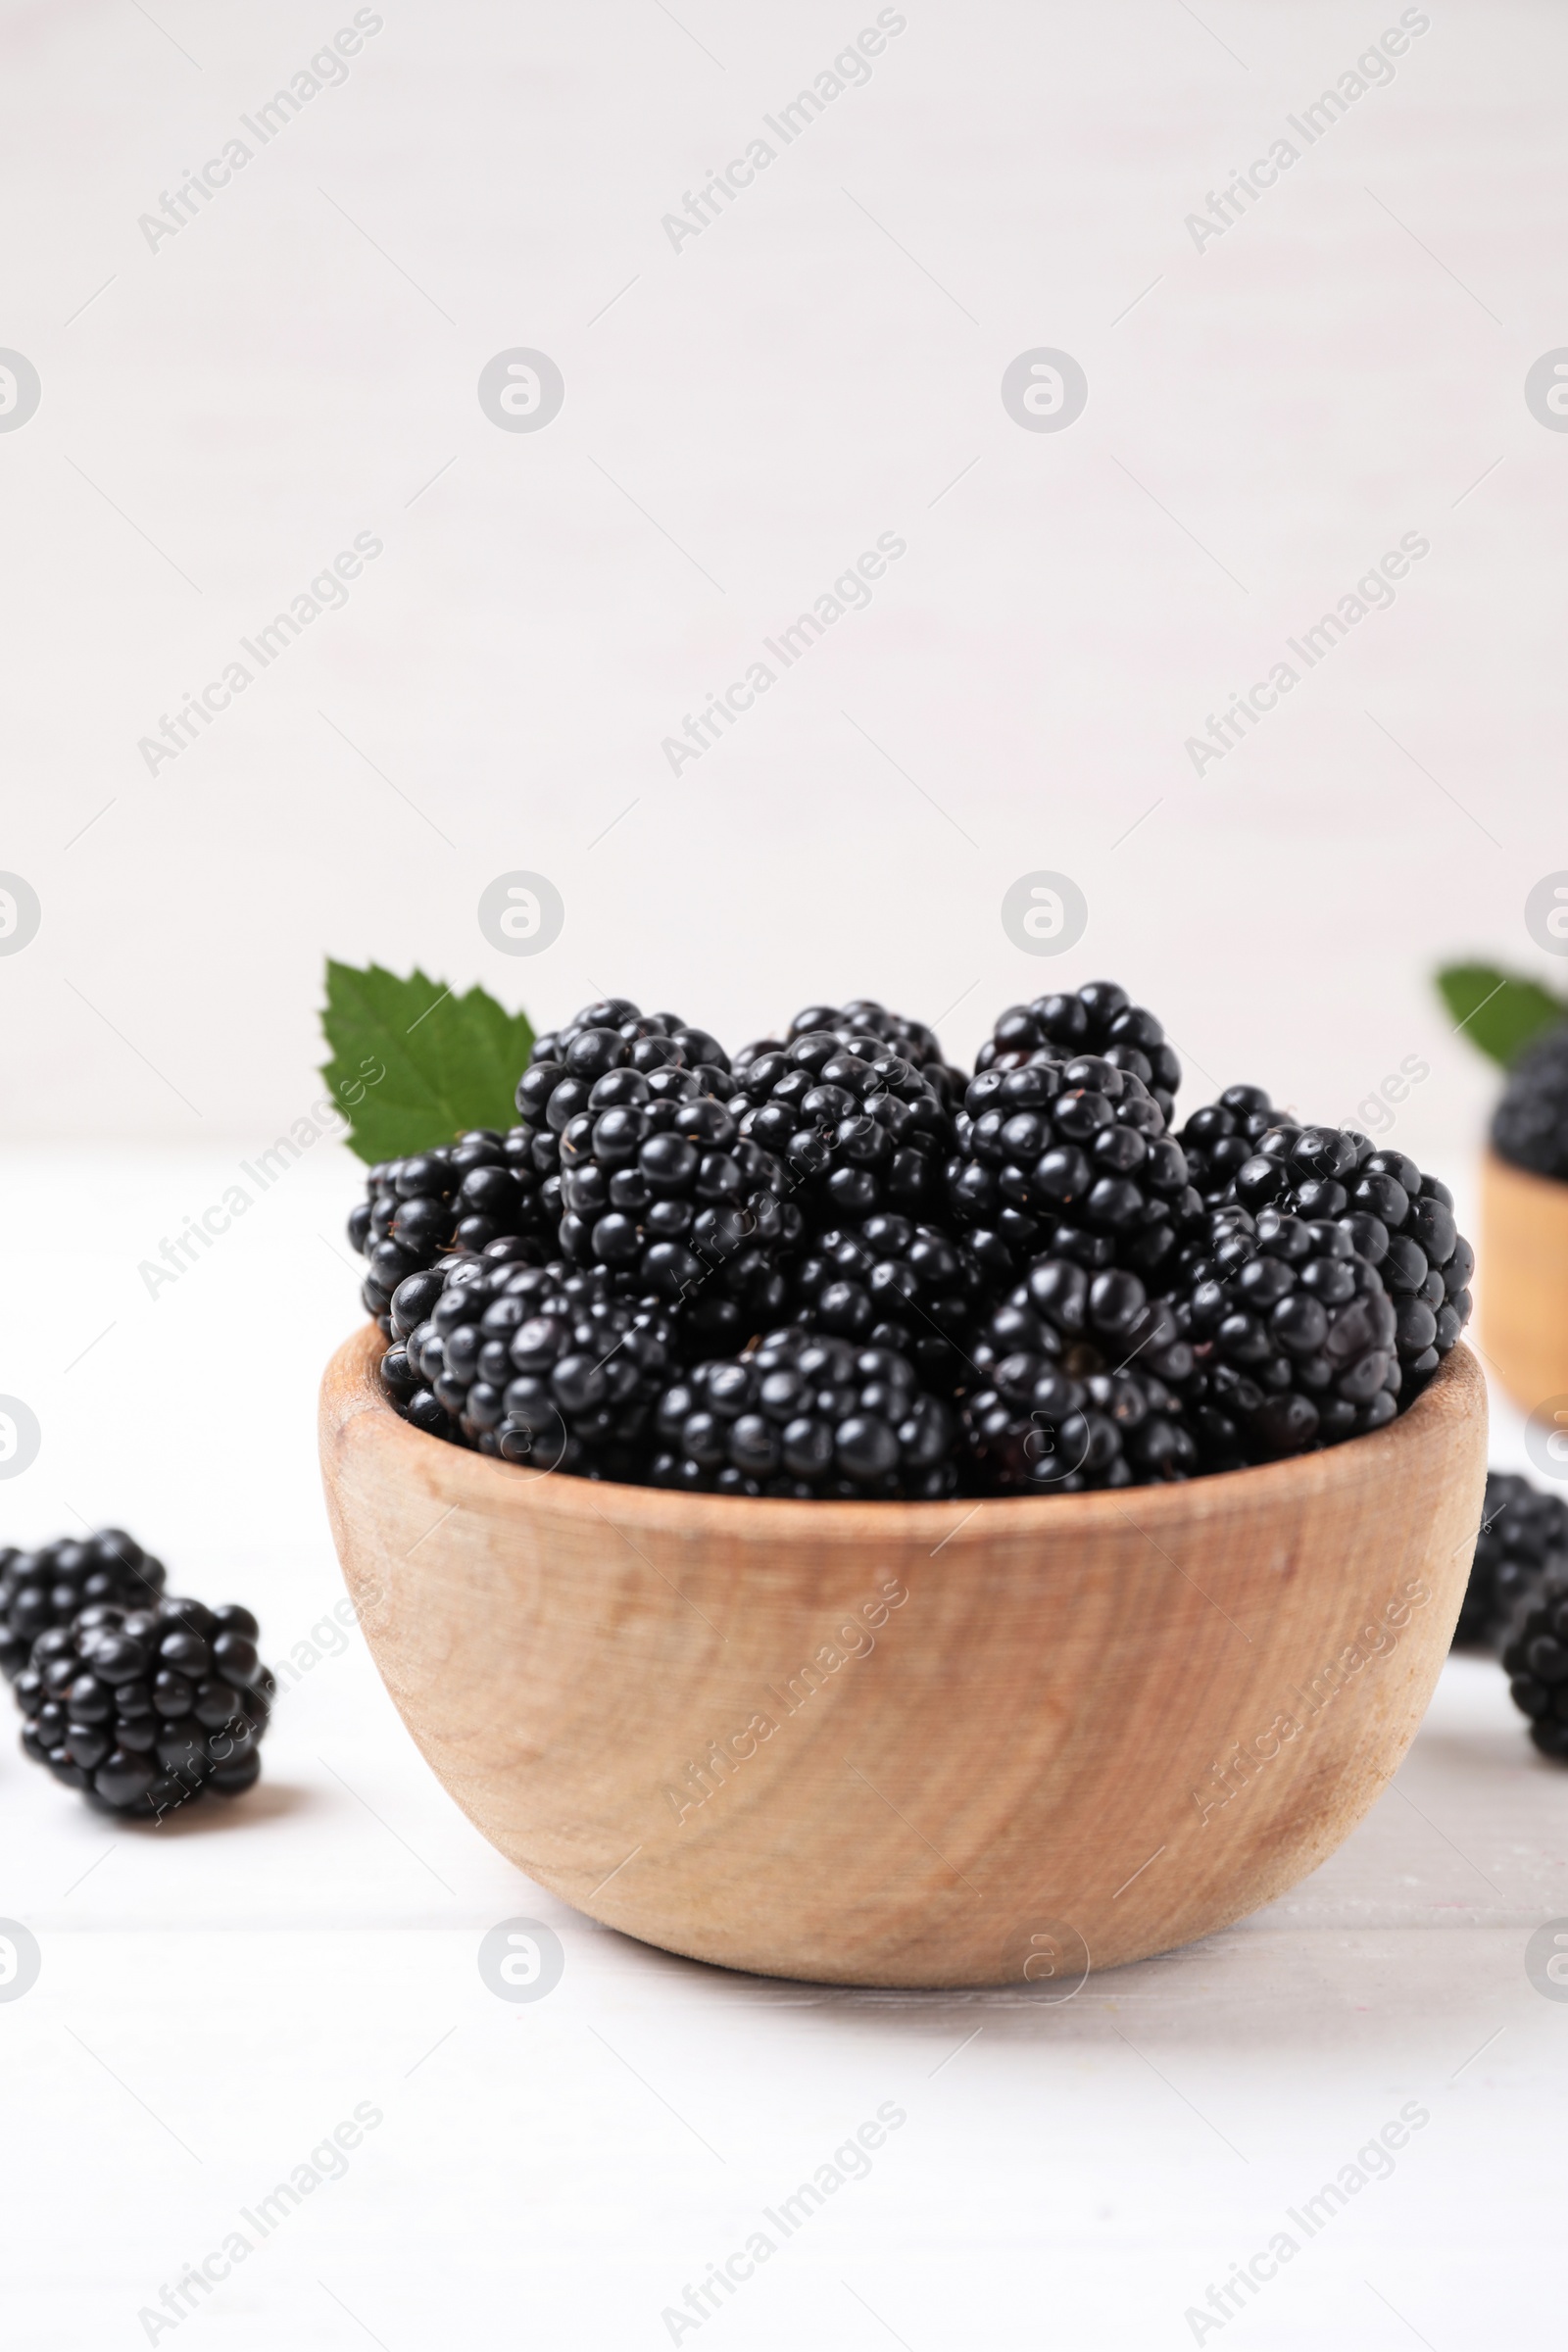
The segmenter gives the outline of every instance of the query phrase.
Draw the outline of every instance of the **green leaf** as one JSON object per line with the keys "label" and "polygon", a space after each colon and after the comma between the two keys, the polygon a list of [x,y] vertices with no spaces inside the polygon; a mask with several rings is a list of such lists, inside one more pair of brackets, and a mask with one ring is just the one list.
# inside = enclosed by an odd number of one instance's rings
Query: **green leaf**
{"label": "green leaf", "polygon": [[1532,979],[1516,976],[1484,964],[1460,964],[1442,969],[1437,976],[1438,986],[1458,1029],[1480,1050],[1506,1066],[1540,1031],[1568,1018],[1568,1005]]}
{"label": "green leaf", "polygon": [[514,1091],[534,1039],[526,1014],[511,1014],[478,985],[461,997],[416,968],[407,980],[374,964],[363,969],[328,959],[322,1025],[331,1057],[321,1072],[350,1123],[349,1145],[368,1163],[397,1157],[449,1142],[463,1130],[485,1126],[504,1132],[515,1123]]}

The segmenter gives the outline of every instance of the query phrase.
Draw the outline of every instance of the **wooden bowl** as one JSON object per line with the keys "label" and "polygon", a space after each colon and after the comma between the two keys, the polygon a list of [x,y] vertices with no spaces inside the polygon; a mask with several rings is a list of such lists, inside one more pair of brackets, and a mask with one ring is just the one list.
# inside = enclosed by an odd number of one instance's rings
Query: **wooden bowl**
{"label": "wooden bowl", "polygon": [[746,1500],[533,1475],[417,1433],[393,1413],[377,1387],[378,1332],[368,1327],[339,1349],[323,1380],[320,1431],[326,1495],[339,1556],[379,1670],[413,1737],[452,1795],[490,1841],[534,1879],[595,1919],[661,1947],[736,1969],[836,1984],[935,1987],[1035,1981],[1071,1992],[1085,1974],[1201,1937],[1286,1891],[1334,1849],[1372,1804],[1414,1735],[1449,1644],[1480,1517],[1486,1462],[1486,1391],[1476,1359],[1460,1346],[1410,1412],[1380,1433],[1297,1460],[1174,1486],[1068,1496],[909,1504]]}
{"label": "wooden bowl", "polygon": [[1481,1259],[1485,1274],[1480,1299],[1480,1330],[1486,1352],[1509,1393],[1527,1413],[1568,1392],[1568,1183],[1523,1171],[1490,1151],[1483,1159]]}

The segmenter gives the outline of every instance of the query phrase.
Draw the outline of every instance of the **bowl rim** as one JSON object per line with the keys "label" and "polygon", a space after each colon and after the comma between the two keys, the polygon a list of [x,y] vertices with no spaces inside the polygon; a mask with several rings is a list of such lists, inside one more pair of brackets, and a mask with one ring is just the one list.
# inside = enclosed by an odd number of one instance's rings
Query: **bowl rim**
{"label": "bowl rim", "polygon": [[367,1323],[338,1347],[322,1378],[323,1435],[370,1411],[415,1468],[421,1463],[446,1486],[463,1485],[474,1504],[493,1498],[494,1515],[548,1506],[551,1515],[607,1520],[631,1510],[650,1527],[798,1545],[808,1528],[816,1530],[824,1544],[871,1541],[879,1529],[908,1542],[930,1534],[936,1553],[959,1538],[987,1533],[1007,1539],[1034,1529],[1086,1540],[1117,1519],[1139,1532],[1233,1509],[1289,1513],[1344,1478],[1394,1470],[1394,1455],[1487,1407],[1486,1380],[1476,1353],[1462,1341],[1455,1344],[1413,1405],[1383,1428],[1304,1455],[1177,1482],[1057,1495],[955,1496],[933,1501],[807,1499],[708,1494],[550,1472],[518,1477],[518,1468],[415,1428],[396,1412],[380,1387],[376,1369],[387,1343],[375,1323]]}

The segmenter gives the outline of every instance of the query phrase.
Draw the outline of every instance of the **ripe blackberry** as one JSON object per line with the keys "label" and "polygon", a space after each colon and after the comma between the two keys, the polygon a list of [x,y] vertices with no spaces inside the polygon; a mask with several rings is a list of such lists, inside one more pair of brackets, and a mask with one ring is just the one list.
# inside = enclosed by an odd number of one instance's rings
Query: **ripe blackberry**
{"label": "ripe blackberry", "polygon": [[598,1478],[633,1479],[641,1475],[653,1409],[678,1364],[670,1319],[659,1303],[622,1297],[625,1282],[607,1268],[492,1266],[473,1258],[454,1260],[443,1276],[425,1272],[401,1285],[392,1301],[393,1347],[381,1360],[382,1381],[398,1409],[418,1428],[513,1462]]}
{"label": "ripe blackberry", "polygon": [[1232,1200],[1227,1205],[1206,1208],[1182,1223],[1175,1252],[1162,1272],[1162,1295],[1178,1299],[1186,1298],[1203,1281],[1231,1276],[1256,1252],[1255,1219]]}
{"label": "ripe blackberry", "polygon": [[1530,1720],[1530,1738],[1546,1756],[1568,1762],[1568,1577],[1555,1572],[1546,1577],[1513,1627],[1501,1652],[1502,1663],[1510,1678],[1510,1691],[1516,1705]]}
{"label": "ripe blackberry", "polygon": [[957,1419],[946,1401],[921,1390],[908,1358],[887,1348],[858,1348],[848,1341],[791,1327],[768,1333],[756,1348],[737,1357],[705,1363],[666,1390],[659,1407],[658,1430],[663,1446],[652,1466],[653,1483],[694,1491],[814,1498],[935,1499],[955,1492]]}
{"label": "ripe blackberry", "polygon": [[1198,1448],[1182,1418],[1179,1401],[1157,1377],[1132,1369],[1073,1379],[1052,1355],[1021,1348],[1000,1356],[961,1409],[966,1446],[983,1490],[1004,1493],[1070,1493],[1182,1479],[1198,1468]]}
{"label": "ripe blackberry", "polygon": [[110,1527],[81,1540],[67,1538],[30,1550],[0,1549],[0,1670],[14,1679],[27,1663],[34,1641],[45,1631],[68,1625],[82,1607],[107,1601],[129,1608],[154,1605],[166,1583],[166,1568],[123,1531]]}
{"label": "ripe blackberry", "polygon": [[889,1009],[876,1000],[860,999],[840,1006],[813,1004],[796,1014],[783,1039],[757,1040],[735,1055],[733,1067],[737,1075],[764,1054],[787,1053],[789,1047],[806,1035],[829,1033],[841,1044],[873,1059],[879,1057],[857,1040],[874,1041],[908,1062],[931,1081],[952,1110],[959,1107],[968,1076],[948,1064],[935,1032],[926,1025]]}
{"label": "ripe blackberry", "polygon": [[1293,1454],[1374,1429],[1394,1418],[1401,1391],[1401,1367],[1396,1349],[1398,1316],[1376,1269],[1356,1252],[1346,1225],[1324,1218],[1309,1220],[1267,1205],[1254,1216],[1239,1207],[1213,1214],[1214,1254],[1189,1270],[1189,1288],[1172,1303],[1194,1348],[1195,1372],[1187,1407],[1207,1469],[1228,1469],[1255,1459]]}
{"label": "ripe blackberry", "polygon": [[1219,1207],[1235,1198],[1231,1188],[1241,1167],[1255,1153],[1264,1135],[1280,1118],[1264,1089],[1245,1084],[1225,1088],[1216,1102],[1200,1107],[1187,1119],[1178,1138],[1186,1154],[1191,1181],[1206,1208]]}
{"label": "ripe blackberry", "polygon": [[1529,1596],[1548,1575],[1568,1576],[1568,1500],[1537,1489],[1523,1476],[1489,1471],[1482,1519],[1469,1579],[1454,1638],[1455,1646],[1495,1647]]}
{"label": "ripe blackberry", "polygon": [[[673,1060],[687,1068],[708,1067],[727,1072],[730,1063],[722,1048],[710,1033],[684,1023],[678,1015],[668,1012],[646,1014],[628,999],[603,999],[583,1008],[558,1030],[535,1039],[529,1065],[562,1064],[574,1073],[581,1067],[581,1054],[574,1058],[572,1049],[588,1030],[607,1030],[619,1037],[626,1047],[629,1065],[647,1073]],[[675,1048],[674,1055],[657,1050],[653,1041],[663,1041]],[[594,1075],[617,1063],[600,1062]]]}
{"label": "ripe blackberry", "polygon": [[953,1121],[942,1093],[932,1080],[877,1037],[814,1030],[802,1033],[781,1049],[760,1051],[736,1073],[731,1109],[739,1113],[741,1137],[767,1152],[782,1164],[813,1217],[830,1224],[860,1220],[884,1210],[925,1220],[940,1212],[945,1162],[952,1149]]}
{"label": "ripe blackberry", "polygon": [[1165,1040],[1162,1025],[1152,1013],[1131,1003],[1126,991],[1113,982],[1090,982],[1073,994],[1054,994],[1007,1009],[996,1020],[992,1036],[976,1056],[976,1074],[995,1068],[1006,1069],[1093,1054],[1136,1076],[1152,1092],[1168,1123],[1182,1076],[1180,1061]]}
{"label": "ripe blackberry", "polygon": [[348,1227],[350,1242],[370,1260],[361,1295],[368,1312],[384,1322],[392,1293],[400,1282],[452,1250],[479,1250],[502,1240],[526,1239],[536,1258],[547,1255],[559,1211],[559,1186],[534,1164],[532,1128],[519,1127],[503,1136],[492,1130],[469,1130],[454,1144],[371,1167],[367,1176],[367,1199],[352,1211]]}
{"label": "ripe blackberry", "polygon": [[164,1597],[151,1606],[130,1609],[100,1601],[78,1611],[70,1623],[40,1633],[14,1689],[24,1711],[23,1748],[100,1810],[153,1819],[208,1789],[234,1796],[253,1785],[260,1773],[259,1744],[267,1726],[276,1681],[258,1658],[256,1618],[237,1604],[212,1610],[190,1599]]}
{"label": "ripe blackberry", "polygon": [[1181,1147],[1164,1132],[1164,1113],[1140,1076],[1101,1055],[1082,1055],[1061,1061],[1038,1058],[1005,1066],[999,1059],[972,1080],[956,1127],[957,1151],[947,1171],[952,1213],[982,1262],[999,1275],[1016,1274],[1027,1261],[1050,1250],[1096,1270],[1119,1262],[1155,1281],[1177,1249],[1180,1225],[1200,1207]]}
{"label": "ripe blackberry", "polygon": [[530,1163],[543,1179],[560,1172],[560,1139],[572,1118],[586,1111],[598,1083],[612,1073],[634,1072],[648,1084],[643,1101],[708,1095],[724,1101],[732,1091],[728,1060],[721,1047],[706,1032],[685,1027],[671,1014],[642,1015],[628,1000],[608,999],[586,1008],[567,1025],[535,1041],[529,1064],[516,1087],[515,1103],[528,1141]]}
{"label": "ripe blackberry", "polygon": [[1266,1204],[1306,1221],[1335,1220],[1347,1233],[1357,1255],[1376,1268],[1394,1304],[1401,1404],[1407,1407],[1459,1338],[1471,1312],[1470,1279],[1475,1265],[1474,1250],[1457,1232],[1450,1191],[1400,1152],[1381,1150],[1354,1130],[1277,1123],[1260,1139],[1256,1152],[1235,1174],[1236,1201],[1254,1214]]}
{"label": "ripe blackberry", "polygon": [[1044,1359],[1076,1380],[1133,1370],[1178,1388],[1192,1379],[1195,1367],[1194,1350],[1183,1335],[1181,1315],[1166,1300],[1152,1300],[1139,1277],[1124,1268],[1105,1269],[1092,1275],[1074,1259],[1048,1256],[1035,1261],[1028,1273],[977,1326],[971,1340],[973,1367],[984,1379],[1004,1359],[1021,1352]]}
{"label": "ripe blackberry", "polygon": [[733,1106],[700,1091],[697,1073],[670,1071],[674,1089],[655,1094],[643,1073],[618,1066],[594,1081],[586,1107],[569,1119],[561,1135],[563,1213],[559,1236],[562,1254],[579,1265],[601,1264],[633,1277],[638,1291],[671,1300],[710,1295],[762,1321],[783,1303],[778,1258],[802,1237],[803,1221],[788,1175],[776,1157],[740,1133]]}
{"label": "ripe blackberry", "polygon": [[811,1239],[803,1257],[789,1272],[789,1294],[805,1325],[862,1346],[889,1347],[909,1357],[925,1387],[950,1394],[967,1366],[967,1339],[981,1300],[984,1280],[978,1262],[944,1229],[885,1211],[858,1223],[832,1228]]}
{"label": "ripe blackberry", "polygon": [[1568,1026],[1567,1022],[1544,1033],[1526,1048],[1512,1067],[1493,1120],[1491,1135],[1494,1148],[1502,1158],[1533,1173],[1568,1181]]}

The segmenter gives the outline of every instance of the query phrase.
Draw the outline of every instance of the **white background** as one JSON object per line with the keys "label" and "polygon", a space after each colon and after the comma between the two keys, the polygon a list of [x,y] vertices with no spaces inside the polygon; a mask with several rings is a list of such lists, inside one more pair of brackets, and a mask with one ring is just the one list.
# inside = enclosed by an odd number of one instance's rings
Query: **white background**
{"label": "white background", "polygon": [[[35,1403],[45,1448],[5,1498],[14,1541],[122,1519],[201,1592],[258,1604],[270,1654],[287,1653],[337,1592],[311,1454],[315,1378],[356,1311],[339,1235],[356,1168],[326,1144],[199,1268],[151,1302],[135,1267],[313,1099],[323,956],[482,981],[544,1026],[603,989],[673,1006],[738,1044],[812,998],[871,992],[932,1020],[966,1057],[1003,1003],[1107,972],[1161,1011],[1192,1071],[1187,1106],[1243,1076],[1312,1115],[1344,1115],[1407,1055],[1430,1064],[1392,1136],[1467,1190],[1493,1079],[1433,998],[1434,963],[1475,950],[1563,981],[1524,933],[1525,893],[1567,859],[1559,764],[1565,438],[1525,410],[1525,369],[1568,335],[1562,300],[1564,21],[1547,6],[1437,6],[1398,67],[1201,254],[1183,221],[1396,20],[1397,8],[907,6],[907,28],[715,223],[674,253],[660,221],[874,19],[874,8],[407,8],[181,232],[150,251],[137,220],[351,19],[351,8],[9,4],[3,39],[4,343],[39,369],[39,413],[0,442],[1,861],[39,893],[39,936],[0,966],[8,1257],[0,1387]],[[1528,1931],[1567,1905],[1563,1780],[1533,1760],[1493,1669],[1453,1667],[1399,1788],[1309,1886],[1254,1923],[1048,2010],[1026,1996],[858,1997],[726,1979],[604,1936],[517,1878],[456,1816],[399,1729],[357,1639],[280,1709],[262,1791],[217,1827],[119,1838],[16,1758],[0,1768],[4,1913],[33,1927],[45,1972],[0,2018],[13,2327],[48,2351],[146,2341],[136,2311],[364,2098],[385,2127],[178,2335],[221,2344],[666,2343],[661,2311],[886,2098],[910,2119],[861,2181],[700,2333],[740,2344],[1190,2343],[1183,2313],[1411,2097],[1433,2118],[1399,2162],[1225,2333],[1279,2347],[1521,2339],[1544,2307],[1568,2023],[1523,1977]],[[660,743],[886,530],[908,554],[715,748],[673,777]],[[1410,530],[1432,552],[1240,748],[1198,779],[1183,744]],[[385,553],[196,744],[150,775],[136,746],[363,530]],[[556,1923],[568,1970],[549,2002],[508,2010],[478,1981],[478,1936],[518,1911]],[[533,961],[501,956],[477,930],[480,890],[514,867],[549,874],[567,908],[560,942]],[[499,432],[476,401],[479,368],[509,346],[542,347],[564,372],[565,407],[544,432]],[[1078,880],[1091,927],[1058,962],[1025,957],[1001,930],[1003,892],[1041,866]],[[1000,403],[1003,368],[1040,344],[1081,361],[1090,405],[1064,433],[1024,433]]]}

